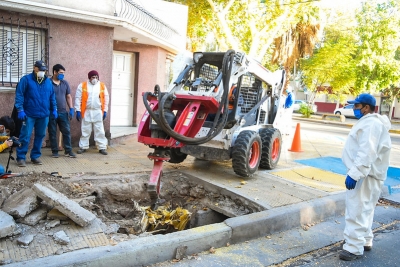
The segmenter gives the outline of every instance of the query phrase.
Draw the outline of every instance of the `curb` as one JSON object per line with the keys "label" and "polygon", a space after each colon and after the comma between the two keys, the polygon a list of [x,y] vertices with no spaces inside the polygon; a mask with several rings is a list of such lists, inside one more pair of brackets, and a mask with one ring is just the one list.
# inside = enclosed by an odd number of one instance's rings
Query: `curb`
{"label": "curb", "polygon": [[233,244],[264,236],[270,234],[287,230],[307,224],[316,223],[343,214],[345,209],[345,193],[340,193],[321,198],[242,216],[228,219],[224,222],[195,228],[169,234],[144,237],[120,243],[115,246],[110,246],[91,248],[74,251],[59,255],[6,265],[10,267],[25,266],[55,267],[60,266],[81,266],[90,267],[111,266],[115,267],[124,266],[142,266],[175,259],[177,247],[187,246],[186,256],[208,250],[212,247],[216,248],[225,247],[228,243]]}
{"label": "curb", "polygon": [[[339,122],[329,121],[324,121],[316,119],[312,119],[299,117],[293,117],[293,120],[297,120],[304,121],[314,122],[324,124],[332,124],[347,127],[351,128],[352,126],[353,128],[353,124],[348,124]],[[389,132],[390,133],[400,134],[400,130],[396,129],[390,129]]]}

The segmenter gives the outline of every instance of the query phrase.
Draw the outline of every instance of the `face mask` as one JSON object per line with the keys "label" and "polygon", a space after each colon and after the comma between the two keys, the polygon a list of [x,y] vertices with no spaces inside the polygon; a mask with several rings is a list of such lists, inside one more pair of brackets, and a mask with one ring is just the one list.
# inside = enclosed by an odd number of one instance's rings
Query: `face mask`
{"label": "face mask", "polygon": [[353,109],[354,116],[358,119],[359,119],[363,116],[363,112],[362,114],[361,109]]}
{"label": "face mask", "polygon": [[59,80],[63,80],[64,78],[64,74],[61,73],[57,75],[57,77]]}
{"label": "face mask", "polygon": [[37,77],[39,78],[43,78],[45,74],[45,72],[44,71],[40,71],[37,73]]}
{"label": "face mask", "polygon": [[91,79],[91,84],[94,85],[98,82],[98,79],[93,79],[92,81]]}

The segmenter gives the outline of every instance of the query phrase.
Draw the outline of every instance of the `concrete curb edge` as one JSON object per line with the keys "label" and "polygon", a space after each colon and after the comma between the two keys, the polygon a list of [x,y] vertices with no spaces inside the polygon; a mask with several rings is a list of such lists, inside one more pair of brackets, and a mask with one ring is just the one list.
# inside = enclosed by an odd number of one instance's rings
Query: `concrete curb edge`
{"label": "concrete curb edge", "polygon": [[225,222],[204,226],[164,235],[157,235],[140,238],[120,243],[115,246],[108,246],[84,249],[28,261],[9,264],[8,267],[25,266],[39,266],[43,267],[66,266],[83,266],[88,267],[111,266],[142,266],[174,259],[177,247],[187,246],[187,255],[207,251],[212,247],[216,248],[223,247],[228,243],[233,244],[298,227],[310,223],[316,223],[343,214],[345,209],[345,192],[325,197],[268,210],[225,220]]}

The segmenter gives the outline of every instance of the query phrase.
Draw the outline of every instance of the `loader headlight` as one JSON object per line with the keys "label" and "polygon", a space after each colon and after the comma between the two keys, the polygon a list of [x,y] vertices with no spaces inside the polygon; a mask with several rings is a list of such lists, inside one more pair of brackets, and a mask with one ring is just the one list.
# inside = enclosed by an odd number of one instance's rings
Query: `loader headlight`
{"label": "loader headlight", "polygon": [[242,118],[240,122],[240,126],[242,127],[246,124],[246,120]]}
{"label": "loader headlight", "polygon": [[196,64],[197,64],[202,57],[203,57],[203,53],[201,52],[195,52],[193,55],[193,59]]}

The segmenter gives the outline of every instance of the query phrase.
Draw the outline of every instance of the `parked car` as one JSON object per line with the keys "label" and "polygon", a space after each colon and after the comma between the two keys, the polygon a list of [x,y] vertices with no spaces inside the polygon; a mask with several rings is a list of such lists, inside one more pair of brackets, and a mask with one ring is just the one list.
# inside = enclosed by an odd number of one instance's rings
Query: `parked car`
{"label": "parked car", "polygon": [[[300,106],[303,104],[307,104],[307,102],[303,100],[295,100],[293,104],[293,111],[295,112],[299,112]],[[312,107],[313,113],[316,113],[317,111],[317,105],[313,104]]]}
{"label": "parked car", "polygon": [[338,108],[334,110],[334,114],[340,115],[344,115],[346,117],[354,117],[353,108],[354,104],[349,104],[343,107],[339,108]]}

